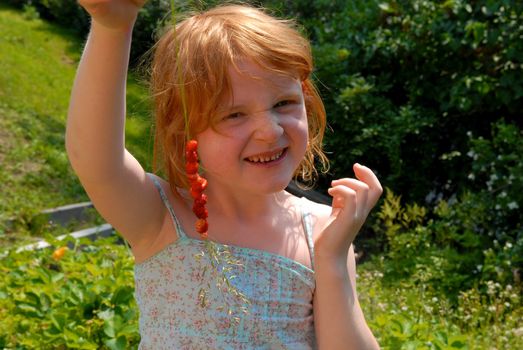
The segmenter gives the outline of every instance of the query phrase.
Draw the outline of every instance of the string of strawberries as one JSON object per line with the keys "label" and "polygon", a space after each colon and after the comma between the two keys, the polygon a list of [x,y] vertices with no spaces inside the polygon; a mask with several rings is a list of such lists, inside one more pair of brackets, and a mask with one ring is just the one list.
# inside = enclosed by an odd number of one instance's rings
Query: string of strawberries
{"label": "string of strawberries", "polygon": [[198,219],[195,224],[196,231],[200,234],[200,237],[205,241],[208,237],[208,224],[207,220],[208,216],[208,211],[205,205],[207,202],[207,195],[203,193],[208,184],[207,180],[198,174],[199,166],[197,149],[198,143],[196,140],[192,139],[186,142],[185,156],[186,160],[186,172],[190,187],[190,192],[191,196],[194,200],[192,210]]}

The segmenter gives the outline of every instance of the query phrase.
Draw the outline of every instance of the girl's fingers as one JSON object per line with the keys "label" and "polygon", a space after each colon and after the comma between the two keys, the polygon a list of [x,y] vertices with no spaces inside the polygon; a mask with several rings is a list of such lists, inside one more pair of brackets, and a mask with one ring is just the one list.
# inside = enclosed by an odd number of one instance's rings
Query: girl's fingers
{"label": "girl's fingers", "polygon": [[370,169],[359,164],[355,164],[354,169],[357,179],[349,178],[345,178],[332,181],[332,187],[327,191],[333,198],[332,209],[333,207],[332,215],[336,217],[336,221],[342,221],[344,225],[360,227],[380,197],[382,192],[382,188],[380,183],[375,175]]}
{"label": "girl's fingers", "polygon": [[347,178],[332,181],[332,187],[327,191],[333,198],[331,216],[327,222],[320,237],[316,241],[316,247],[323,247],[320,249],[336,254],[345,254],[365,221],[369,213],[379,198],[382,192],[382,188],[377,178],[369,168],[355,164],[354,169],[357,179]]}
{"label": "girl's fingers", "polygon": [[357,225],[356,221],[357,194],[355,190],[345,186],[340,185],[329,188],[328,192],[333,198],[331,217],[330,223],[335,227],[342,232],[352,231],[352,227]]}
{"label": "girl's fingers", "polygon": [[[368,214],[367,205],[368,198],[369,186],[363,182],[359,181],[355,179],[347,178],[332,181],[333,188],[340,187],[345,187],[351,189],[355,192],[356,196],[355,201],[355,215],[358,217],[366,216]],[[333,205],[337,205],[334,202]]]}
{"label": "girl's fingers", "polygon": [[357,179],[365,183],[369,188],[368,197],[369,209],[369,213],[372,208],[377,202],[383,191],[382,187],[378,179],[371,169],[360,164],[356,163],[353,168]]}

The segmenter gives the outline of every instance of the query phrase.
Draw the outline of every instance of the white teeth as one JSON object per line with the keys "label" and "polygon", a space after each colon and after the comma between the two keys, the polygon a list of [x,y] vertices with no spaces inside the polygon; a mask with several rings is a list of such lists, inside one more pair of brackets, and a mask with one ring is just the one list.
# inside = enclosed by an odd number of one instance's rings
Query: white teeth
{"label": "white teeth", "polygon": [[256,156],[251,157],[247,158],[249,161],[254,162],[260,162],[262,163],[276,160],[280,158],[283,153],[283,151],[280,151],[280,152],[271,156],[262,157]]}

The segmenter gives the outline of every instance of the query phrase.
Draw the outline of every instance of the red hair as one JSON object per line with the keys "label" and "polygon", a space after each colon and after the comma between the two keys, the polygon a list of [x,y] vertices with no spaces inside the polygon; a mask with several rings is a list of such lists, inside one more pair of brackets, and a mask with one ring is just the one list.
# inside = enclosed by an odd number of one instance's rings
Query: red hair
{"label": "red hair", "polygon": [[[301,35],[293,21],[274,18],[262,10],[244,5],[220,6],[188,18],[166,31],[155,46],[151,74],[151,86],[156,117],[154,159],[155,170],[165,170],[173,191],[178,187],[187,188],[188,184],[185,176],[184,161],[185,142],[213,124],[213,118],[222,98],[231,92],[231,87],[228,69],[241,59],[248,59],[278,74],[290,75],[302,81],[308,120],[309,142],[304,158],[294,174],[309,184],[316,179],[315,158],[326,170],[329,162],[322,149],[322,141],[326,125],[326,116],[323,103],[311,79],[313,64],[311,50],[308,40]],[[185,115],[189,119],[186,126]]]}

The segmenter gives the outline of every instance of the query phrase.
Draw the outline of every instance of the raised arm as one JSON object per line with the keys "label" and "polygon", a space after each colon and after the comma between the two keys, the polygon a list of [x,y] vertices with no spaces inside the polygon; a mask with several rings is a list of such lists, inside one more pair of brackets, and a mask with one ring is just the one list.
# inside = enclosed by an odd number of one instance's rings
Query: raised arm
{"label": "raised arm", "polygon": [[131,42],[132,29],[139,9],[146,0],[83,0],[78,2],[91,14],[92,20],[90,33],[79,65],[72,91],[66,129],[66,149],[72,166],[96,208],[106,220],[124,235],[134,249],[140,249],[155,239],[154,233],[159,232],[165,211],[152,184],[147,178],[145,171],[137,161],[125,148],[125,104],[126,80]]}
{"label": "raised arm", "polygon": [[323,230],[315,240],[315,267],[316,289],[313,303],[315,327],[319,349],[338,350],[371,350],[380,349],[366,322],[357,298],[356,287],[356,273],[354,253],[352,243],[354,239],[382,192],[381,184],[370,169],[356,164],[354,168],[357,179],[342,179],[334,181],[328,193],[333,197],[332,210]]}

